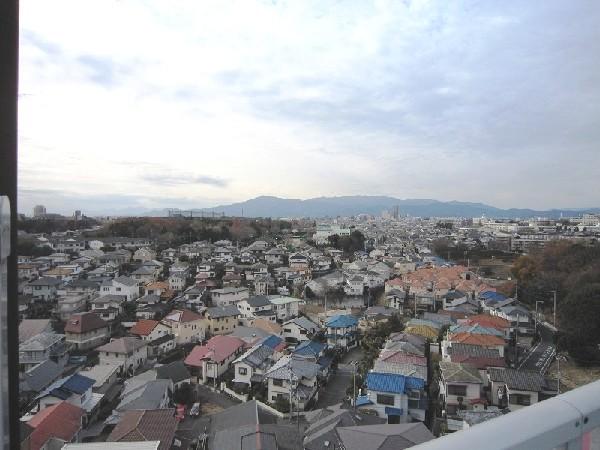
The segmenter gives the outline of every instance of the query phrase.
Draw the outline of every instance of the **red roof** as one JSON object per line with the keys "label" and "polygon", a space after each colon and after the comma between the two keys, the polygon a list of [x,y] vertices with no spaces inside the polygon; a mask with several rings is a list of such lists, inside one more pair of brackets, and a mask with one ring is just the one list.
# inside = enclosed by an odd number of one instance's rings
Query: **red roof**
{"label": "red roof", "polygon": [[504,330],[510,327],[510,322],[503,318],[486,314],[480,314],[468,317],[467,323],[472,324],[478,324],[485,327],[490,327],[495,328],[500,330]]}
{"label": "red roof", "polygon": [[34,429],[30,436],[31,444],[31,450],[39,450],[50,438],[55,437],[67,442],[72,440],[82,427],[82,418],[85,414],[84,410],[65,401],[63,401],[44,409],[39,412],[29,420],[28,424]]}
{"label": "red roof", "polygon": [[131,328],[130,333],[135,335],[142,336],[146,336],[150,334],[159,323],[158,321],[152,320],[140,320]]}
{"label": "red roof", "polygon": [[74,314],[67,320],[64,331],[66,332],[78,334],[85,333],[98,329],[108,327],[108,324],[99,316],[93,312],[86,312],[84,313],[80,313]]}
{"label": "red roof", "polygon": [[169,313],[163,320],[168,321],[181,323],[190,322],[203,319],[203,316],[194,312],[189,310],[182,309],[180,310],[174,310]]}
{"label": "red roof", "polygon": [[157,410],[133,410],[125,412],[122,418],[113,430],[107,439],[107,442],[120,442],[161,441],[157,450],[170,450],[177,427],[177,420],[174,416],[174,409],[159,409]]}
{"label": "red roof", "polygon": [[186,358],[184,362],[185,364],[198,367],[202,365],[202,360],[210,360],[216,362],[222,362],[240,349],[244,347],[244,341],[236,337],[224,335],[219,335],[211,338],[206,344],[201,346],[199,345],[195,346],[191,352]]}
{"label": "red roof", "polygon": [[408,354],[400,350],[398,351],[388,351],[384,350],[381,354],[381,359],[387,362],[394,363],[405,363],[417,365],[422,366],[427,366],[427,358],[415,355]]}

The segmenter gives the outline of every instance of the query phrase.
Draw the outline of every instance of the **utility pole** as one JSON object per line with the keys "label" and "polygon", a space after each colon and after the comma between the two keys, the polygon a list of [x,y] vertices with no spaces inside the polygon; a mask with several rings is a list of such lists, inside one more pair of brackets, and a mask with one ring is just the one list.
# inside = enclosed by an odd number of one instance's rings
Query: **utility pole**
{"label": "utility pole", "polygon": [[556,329],[556,317],[557,299],[557,291],[555,290],[553,290],[553,325]]}
{"label": "utility pole", "polygon": [[515,329],[515,367],[517,366],[518,362],[518,337],[518,330],[520,319],[519,313],[517,313],[517,321]]}
{"label": "utility pole", "polygon": [[538,319],[539,315],[538,310],[538,304],[541,303],[542,303],[543,305],[544,301],[539,300],[537,301],[536,302],[535,319],[535,333],[537,337]]}

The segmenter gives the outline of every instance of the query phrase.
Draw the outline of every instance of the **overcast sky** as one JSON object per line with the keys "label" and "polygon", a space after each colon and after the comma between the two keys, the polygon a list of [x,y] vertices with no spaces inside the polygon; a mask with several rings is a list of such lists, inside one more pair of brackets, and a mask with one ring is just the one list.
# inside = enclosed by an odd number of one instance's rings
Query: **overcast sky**
{"label": "overcast sky", "polygon": [[20,131],[20,210],[29,213],[34,204],[42,203],[52,212],[95,211],[136,208],[213,206],[263,195],[299,198],[356,194],[485,202],[500,207],[600,207],[600,2],[596,0],[530,1],[307,1],[23,0],[21,4]]}

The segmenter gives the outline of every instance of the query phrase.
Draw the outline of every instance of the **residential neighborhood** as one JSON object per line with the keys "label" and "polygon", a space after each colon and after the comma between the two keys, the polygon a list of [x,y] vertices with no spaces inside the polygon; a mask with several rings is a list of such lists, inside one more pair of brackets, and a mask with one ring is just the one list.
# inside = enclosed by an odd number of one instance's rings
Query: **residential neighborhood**
{"label": "residential neighborhood", "polygon": [[[28,236],[48,256],[20,256],[20,409],[30,449],[57,448],[104,442],[155,441],[160,449],[220,449],[244,429],[260,426],[258,440],[276,439],[278,448],[322,448],[326,441],[340,447],[357,438],[365,449],[384,449],[387,442],[404,442],[400,449],[463,430],[556,396],[561,390],[559,375],[550,370],[557,354],[551,304],[546,305],[545,314],[521,299],[505,264],[491,269],[471,264],[470,257],[444,258],[438,248],[443,238],[449,254],[457,244],[476,252],[483,245],[490,248],[499,227],[488,221],[454,222],[454,227],[440,227],[438,221],[383,215],[322,222],[298,221],[284,233],[239,241],[229,239],[196,241],[173,245],[158,244],[148,238],[96,237],[97,231],[78,230]],[[342,238],[348,247],[335,246]]]}

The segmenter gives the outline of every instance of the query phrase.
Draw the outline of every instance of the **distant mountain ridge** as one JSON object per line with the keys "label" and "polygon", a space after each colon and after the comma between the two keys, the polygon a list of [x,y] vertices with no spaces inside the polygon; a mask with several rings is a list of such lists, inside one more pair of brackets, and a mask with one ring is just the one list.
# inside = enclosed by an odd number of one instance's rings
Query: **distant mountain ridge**
{"label": "distant mountain ridge", "polygon": [[[574,209],[553,209],[544,211],[529,209],[503,209],[480,203],[452,201],[445,202],[431,199],[401,199],[385,196],[356,196],[320,197],[303,200],[299,199],[288,199],[271,196],[261,196],[241,202],[207,208],[200,208],[192,210],[199,214],[203,213],[209,215],[213,213],[232,216],[286,218],[312,217],[317,218],[344,216],[354,216],[360,214],[380,215],[384,210],[392,211],[398,205],[399,214],[422,217],[479,217],[484,216],[496,218],[520,218],[539,217],[558,218],[562,215],[566,216],[579,215],[585,213],[600,213],[600,208]],[[145,216],[158,215],[162,216],[167,215],[167,209],[150,211]]]}

